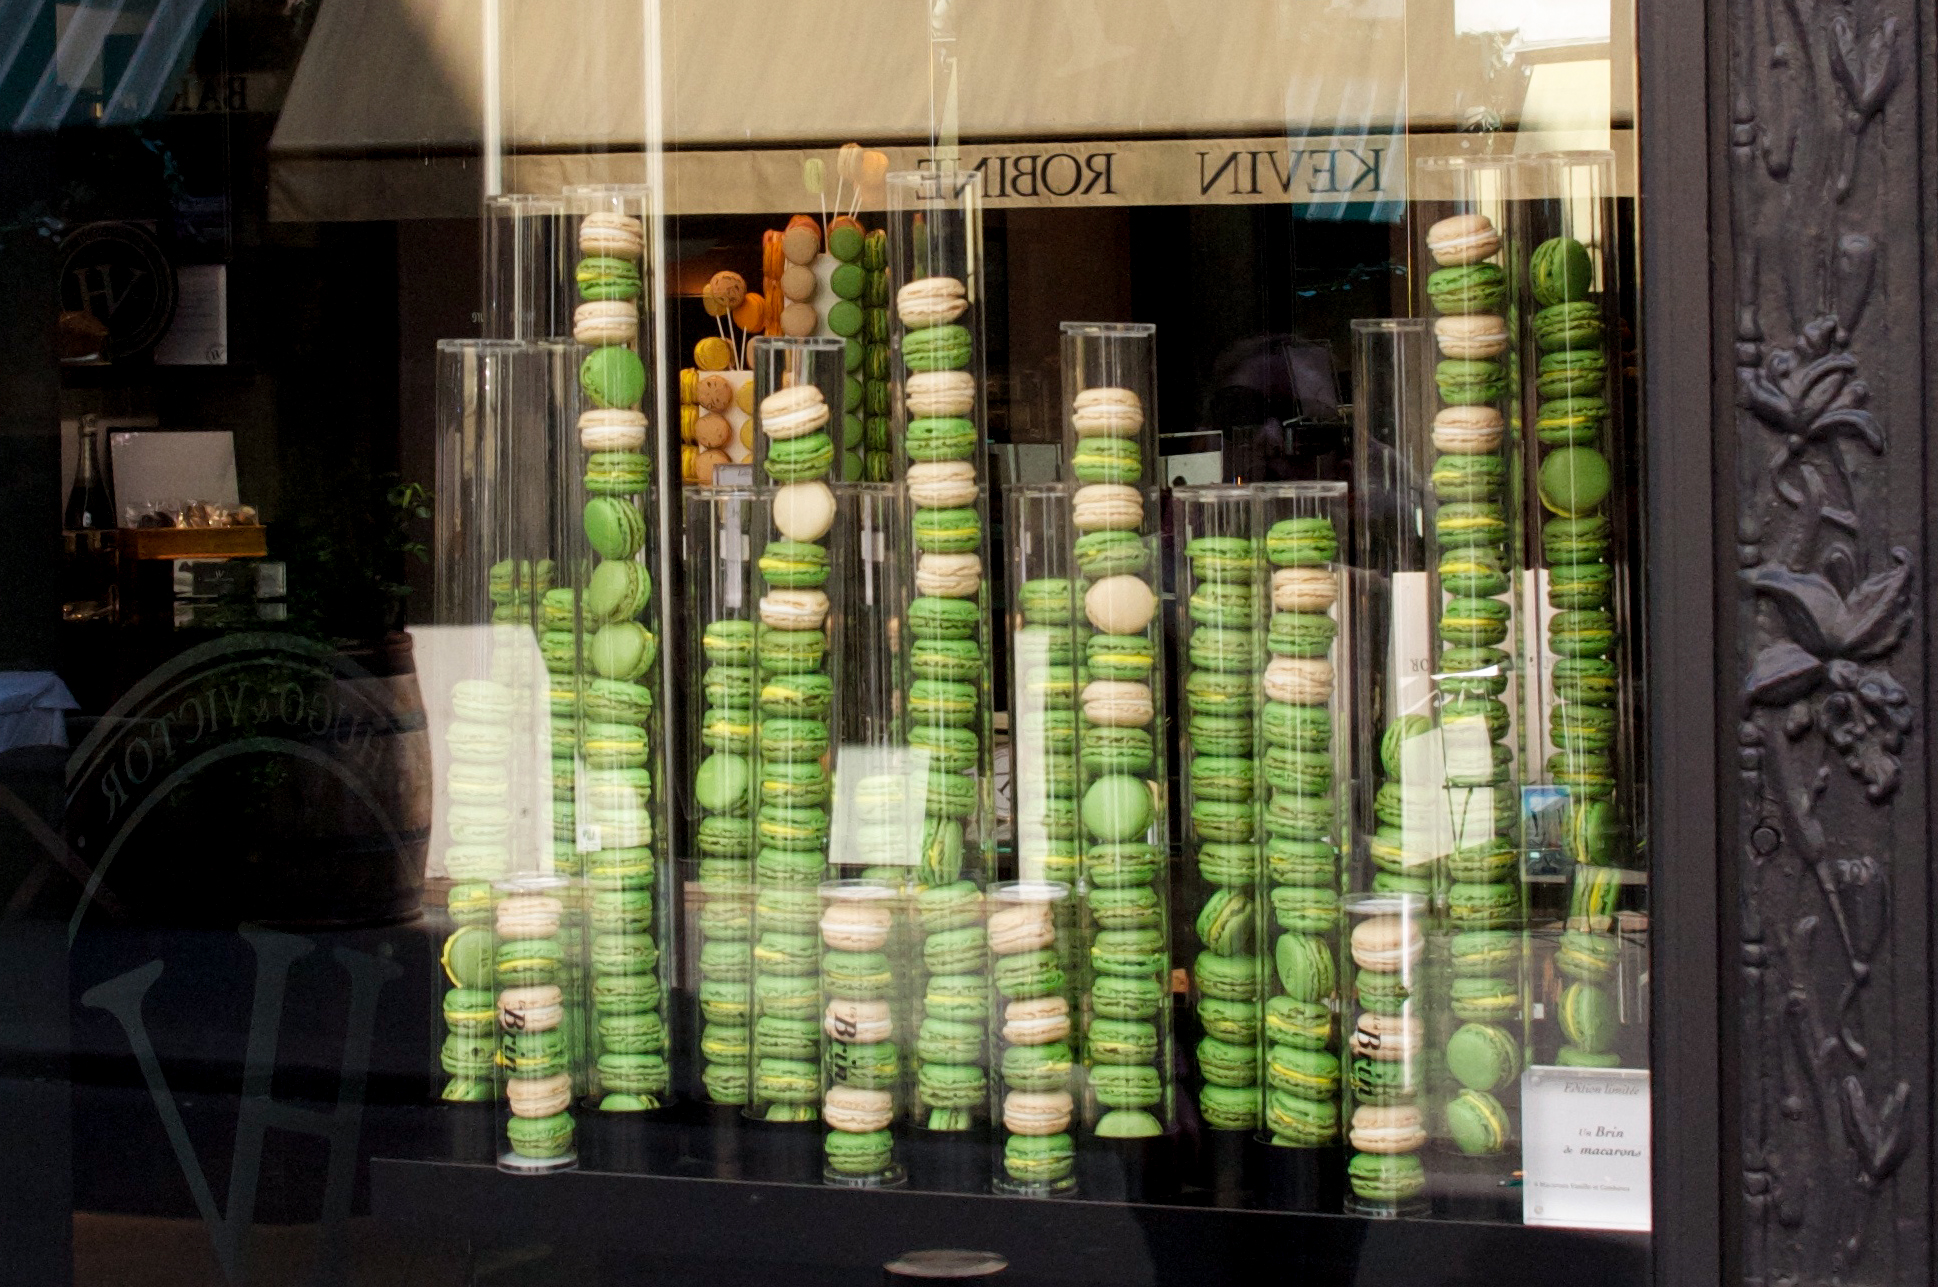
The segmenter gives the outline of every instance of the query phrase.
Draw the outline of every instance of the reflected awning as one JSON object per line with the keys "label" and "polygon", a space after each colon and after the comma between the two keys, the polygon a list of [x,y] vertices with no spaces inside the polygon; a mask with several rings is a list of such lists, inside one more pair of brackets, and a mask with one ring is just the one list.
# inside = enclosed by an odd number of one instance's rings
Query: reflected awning
{"label": "reflected awning", "polygon": [[[915,164],[931,135],[931,96],[963,142],[963,165],[984,164],[991,205],[1271,201],[1358,208],[1397,199],[1394,137],[1450,132],[1484,108],[1511,125],[1526,77],[1491,60],[1482,41],[1458,42],[1432,59],[1409,59],[1400,0],[1222,0],[986,0],[933,6],[950,14],[931,39],[929,0],[824,0],[816,5],[660,0],[668,209],[675,212],[784,212],[814,205],[800,184],[801,161],[849,138],[885,149],[897,168]],[[293,219],[461,217],[477,210],[487,118],[500,123],[505,190],[554,191],[560,182],[638,179],[648,138],[646,12],[641,0],[499,0],[494,58],[478,0],[335,0],[321,9],[272,140],[272,216]]]}

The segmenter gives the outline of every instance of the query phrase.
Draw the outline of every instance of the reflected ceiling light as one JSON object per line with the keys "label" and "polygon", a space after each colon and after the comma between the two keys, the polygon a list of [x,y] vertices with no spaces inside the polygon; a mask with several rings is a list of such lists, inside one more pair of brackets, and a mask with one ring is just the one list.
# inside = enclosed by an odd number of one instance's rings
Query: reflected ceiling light
{"label": "reflected ceiling light", "polygon": [[1509,52],[1573,45],[1606,43],[1610,37],[1610,0],[1454,0],[1454,27],[1456,35],[1510,34]]}

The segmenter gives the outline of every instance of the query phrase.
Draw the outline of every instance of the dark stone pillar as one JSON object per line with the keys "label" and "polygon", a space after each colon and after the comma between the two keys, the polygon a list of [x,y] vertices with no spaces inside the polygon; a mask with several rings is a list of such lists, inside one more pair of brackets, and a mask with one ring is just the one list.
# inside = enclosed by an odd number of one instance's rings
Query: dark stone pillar
{"label": "dark stone pillar", "polygon": [[[1762,1287],[1931,1283],[1932,1103],[1931,666],[1928,643],[1935,378],[1933,28],[1931,0],[1711,0],[1711,142],[1717,402],[1718,736],[1724,760],[1718,831],[1724,935],[1723,1119],[1725,1278]],[[1674,451],[1678,428],[1657,418],[1650,431],[1652,449]],[[1657,864],[1703,858],[1657,851]]]}

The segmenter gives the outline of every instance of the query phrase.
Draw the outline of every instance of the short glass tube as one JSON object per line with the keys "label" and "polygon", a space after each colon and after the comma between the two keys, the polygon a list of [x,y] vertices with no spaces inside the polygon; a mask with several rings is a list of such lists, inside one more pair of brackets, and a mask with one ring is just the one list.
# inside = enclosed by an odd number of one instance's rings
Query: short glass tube
{"label": "short glass tube", "polygon": [[756,699],[756,592],[751,528],[756,506],[755,489],[699,487],[684,492],[684,565],[688,572],[686,673],[695,677],[686,696],[688,727],[682,744],[686,763],[679,777],[684,882],[697,894],[689,940],[698,1011],[693,1058],[699,1098],[716,1105],[744,1105],[747,1100],[753,887],[754,819],[759,794],[755,775]]}
{"label": "short glass tube", "polygon": [[[1428,1142],[1428,1108],[1424,1086],[1427,1039],[1421,1009],[1426,933],[1426,899],[1413,893],[1359,893],[1346,896],[1336,980],[1342,999],[1342,1056],[1331,1073],[1342,1085],[1348,1160],[1346,1209],[1359,1215],[1392,1216],[1424,1213],[1427,1178],[1421,1155]],[[1322,981],[1333,958],[1315,955],[1309,964]]]}
{"label": "short glass tube", "polygon": [[[1153,679],[1099,678],[1092,658],[1120,655],[1163,657],[1164,631],[1159,605],[1160,565],[1154,328],[1144,324],[1062,323],[1063,405],[1066,473],[1070,483],[1078,632],[1090,677],[1076,696],[1079,831],[1083,848],[1087,963],[1085,1129],[1123,1151],[1171,1132],[1175,1107],[1172,1071],[1166,729]],[[1100,1041],[1114,1053],[1100,1062]]]}
{"label": "short glass tube", "polygon": [[499,1169],[521,1173],[541,1173],[571,1168],[577,1164],[576,1127],[571,1107],[583,1076],[583,1034],[568,996],[578,980],[583,929],[579,884],[563,876],[522,876],[501,881],[496,885],[494,978],[505,1090],[505,1150],[499,1157]]}
{"label": "short glass tube", "polygon": [[[1074,890],[1062,881],[1025,880],[993,884],[988,893],[986,935],[995,987],[987,1013],[987,1045],[991,1060],[990,1113],[996,1125],[992,1184],[997,1192],[1043,1196],[1073,1192],[1077,1186],[1078,1091],[1083,1079],[1078,981],[1083,973],[1080,915]],[[965,1018],[975,999],[965,992],[958,1003]]]}
{"label": "short glass tube", "polygon": [[[1266,579],[1256,537],[1259,514],[1250,488],[1219,485],[1174,488],[1171,493],[1178,683],[1188,711],[1180,737],[1179,812],[1184,838],[1183,917],[1191,919],[1192,1005],[1197,1023],[1191,1064],[1200,1117],[1209,1132],[1252,1132],[1261,1125],[1261,1010],[1264,967],[1258,952],[1271,941],[1260,933],[1261,816],[1265,786],[1257,740],[1265,651]],[[1090,659],[1094,675],[1099,659],[1114,669],[1118,654],[1105,651]],[[1092,891],[1093,915],[1117,896]]]}
{"label": "short glass tube", "polygon": [[823,1182],[840,1187],[886,1187],[907,1178],[891,1126],[899,1119],[908,1089],[907,1049],[911,999],[912,902],[901,882],[859,878],[825,882],[819,887],[820,983],[824,1006],[818,1027],[763,1016],[753,1033],[758,1052],[793,1056],[818,1043],[822,1067],[821,1114],[825,1128]]}
{"label": "short glass tube", "polygon": [[[1005,488],[1005,530],[1007,541],[1009,722],[1017,874],[1026,882],[1052,881],[1077,889],[1083,876],[1077,807],[1078,584],[1071,519],[1071,484],[1056,482]],[[1156,662],[1145,651],[1127,655],[1123,664],[1148,676]]]}
{"label": "short glass tube", "polygon": [[1261,484],[1252,489],[1258,590],[1263,620],[1260,712],[1256,725],[1262,852],[1255,898],[1262,987],[1258,1079],[1263,1089],[1262,1136],[1277,1148],[1327,1150],[1340,1138],[1342,1074],[1349,1056],[1348,1035],[1334,1031],[1334,1018],[1351,1007],[1322,963],[1339,959],[1340,905],[1349,821],[1348,793],[1353,774],[1348,717],[1350,598],[1345,592],[1346,486],[1340,483]]}

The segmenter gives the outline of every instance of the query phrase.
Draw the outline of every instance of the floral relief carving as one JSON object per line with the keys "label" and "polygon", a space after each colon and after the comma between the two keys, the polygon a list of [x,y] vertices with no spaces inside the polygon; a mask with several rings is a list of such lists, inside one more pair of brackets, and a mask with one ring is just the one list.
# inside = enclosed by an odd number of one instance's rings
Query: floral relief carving
{"label": "floral relief carving", "polygon": [[1913,1081],[1927,1078],[1920,1051],[1897,1045],[1886,1013],[1893,971],[1920,970],[1923,962],[1896,961],[1890,931],[1895,864],[1923,860],[1921,835],[1910,855],[1896,809],[1918,706],[1895,670],[1916,622],[1914,554],[1889,540],[1886,495],[1894,469],[1921,469],[1921,455],[1896,464],[1871,347],[1893,338],[1881,332],[1878,194],[1891,181],[1881,140],[1910,55],[1908,4],[1891,0],[1731,0],[1731,175],[1739,472],[1738,550],[1743,668],[1739,713],[1740,963],[1742,978],[1744,1281],[1762,1286],[1907,1282],[1896,1250],[1891,1188],[1917,1143]]}

